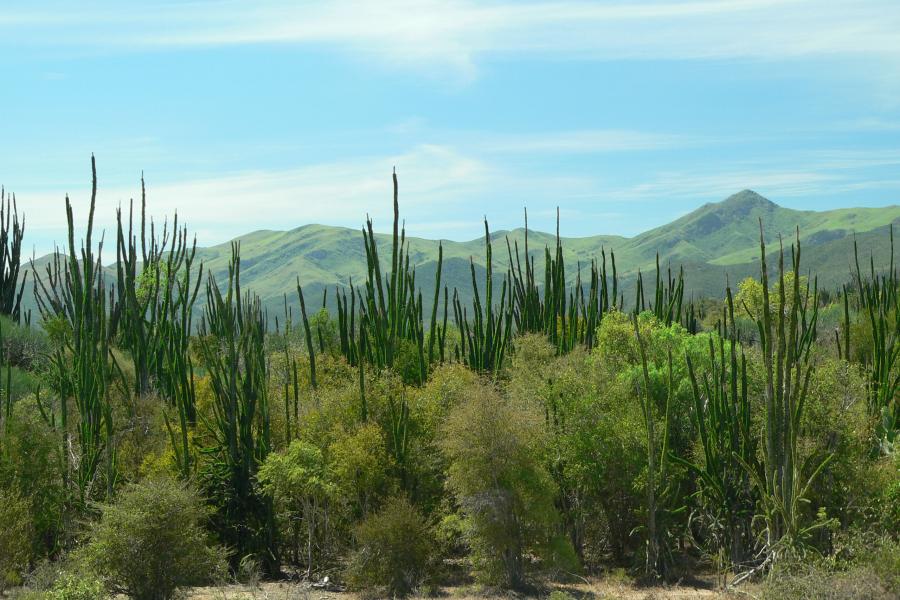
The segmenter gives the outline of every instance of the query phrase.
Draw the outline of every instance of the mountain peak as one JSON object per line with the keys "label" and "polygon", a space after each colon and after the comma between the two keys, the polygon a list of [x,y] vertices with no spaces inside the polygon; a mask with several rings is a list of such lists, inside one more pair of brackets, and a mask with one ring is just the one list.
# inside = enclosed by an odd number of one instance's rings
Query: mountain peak
{"label": "mountain peak", "polygon": [[745,189],[730,196],[720,203],[720,205],[735,208],[743,208],[747,209],[755,207],[766,208],[774,208],[778,205],[752,190]]}

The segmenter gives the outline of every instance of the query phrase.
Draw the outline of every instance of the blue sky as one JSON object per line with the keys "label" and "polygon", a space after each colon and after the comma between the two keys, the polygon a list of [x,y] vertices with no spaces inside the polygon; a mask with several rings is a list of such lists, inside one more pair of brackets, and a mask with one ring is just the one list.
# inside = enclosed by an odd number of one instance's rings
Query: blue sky
{"label": "blue sky", "polygon": [[478,236],[484,214],[495,229],[519,227],[525,205],[533,227],[550,231],[556,206],[561,208],[563,235],[617,234],[633,235],[748,187],[787,207],[807,209],[900,204],[900,4],[895,0],[711,0],[637,2],[405,0],[307,2],[267,1],[27,2],[5,0],[0,8],[0,182],[15,194],[28,223],[26,246],[41,255],[64,237],[64,194],[70,193],[80,222],[86,217],[92,152],[97,156],[100,179],[98,223],[109,228],[117,205],[139,195],[141,171],[147,178],[149,211],[160,219],[177,211],[206,246],[255,229],[288,229],[312,222],[358,227],[370,213],[381,230],[389,228],[391,167],[400,175],[401,205],[409,234],[465,240]]}

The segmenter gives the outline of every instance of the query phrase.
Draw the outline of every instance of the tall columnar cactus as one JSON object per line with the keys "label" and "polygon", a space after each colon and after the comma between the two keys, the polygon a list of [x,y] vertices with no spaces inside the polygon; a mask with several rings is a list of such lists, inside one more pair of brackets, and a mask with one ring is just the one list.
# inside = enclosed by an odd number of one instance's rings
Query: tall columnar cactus
{"label": "tall columnar cactus", "polygon": [[255,556],[269,573],[277,573],[278,563],[273,511],[270,501],[256,491],[254,481],[258,468],[271,449],[266,352],[266,318],[258,296],[242,295],[240,284],[240,244],[234,243],[224,295],[211,276],[207,284],[205,313],[200,326],[202,361],[209,375],[213,394],[212,415],[207,424],[211,441],[205,452],[211,459],[203,473],[211,498],[216,501],[217,511],[214,521],[223,542],[236,550],[235,561],[247,555]]}
{"label": "tall columnar cactus", "polygon": [[362,232],[367,264],[367,276],[364,285],[357,290],[350,281],[348,304],[347,290],[338,290],[337,295],[339,335],[342,353],[353,366],[364,360],[379,369],[394,367],[398,354],[405,349],[411,349],[415,354],[418,381],[425,381],[430,365],[436,360],[435,343],[439,353],[443,356],[443,342],[446,332],[446,318],[443,327],[437,322],[437,305],[440,298],[443,251],[440,246],[433,296],[434,300],[428,334],[426,339],[424,314],[421,294],[415,283],[415,269],[410,264],[409,249],[405,236],[405,228],[400,225],[397,174],[393,173],[393,220],[390,271],[384,275],[372,221],[368,219]]}
{"label": "tall columnar cactus", "polygon": [[712,543],[724,554],[731,565],[742,565],[750,556],[753,548],[752,523],[757,497],[745,465],[752,465],[753,470],[758,472],[760,468],[757,459],[757,438],[751,427],[751,409],[748,391],[746,360],[738,339],[731,288],[726,288],[726,308],[718,325],[718,335],[709,337],[709,368],[698,375],[689,353],[686,358],[694,401],[692,418],[697,429],[702,450],[702,460],[691,462],[673,456],[698,476],[698,498],[702,511],[707,517],[705,525]]}
{"label": "tall columnar cactus", "polygon": [[606,252],[602,251],[602,266],[592,259],[587,296],[581,277],[581,266],[579,265],[574,286],[570,289],[567,283],[562,243],[559,234],[559,216],[557,212],[556,244],[552,253],[549,247],[545,247],[545,269],[543,286],[538,286],[534,260],[530,253],[528,239],[528,219],[526,210],[524,240],[525,270],[523,270],[518,242],[506,240],[510,267],[509,277],[510,297],[516,333],[542,333],[556,348],[558,353],[568,352],[578,344],[591,348],[594,342],[594,335],[604,313],[615,307],[617,290],[615,255],[611,254],[613,274],[611,303],[606,266]]}
{"label": "tall columnar cactus", "polygon": [[482,305],[474,263],[470,258],[470,267],[473,296],[472,319],[470,324],[467,312],[459,299],[458,293],[454,290],[454,313],[457,327],[461,337],[460,346],[457,350],[458,358],[472,369],[495,374],[501,369],[511,339],[513,320],[512,301],[508,294],[508,276],[502,283],[500,301],[495,308],[493,300],[493,286],[492,247],[488,223],[485,219],[486,274],[485,279],[485,301]]}
{"label": "tall columnar cactus", "polygon": [[[874,267],[874,258],[870,259],[870,271],[868,276],[864,275],[859,266],[858,250],[854,239],[854,250],[856,269],[855,284],[860,313],[871,330],[870,346],[871,364],[866,365],[869,412],[878,419],[877,436],[886,449],[896,443],[900,434],[900,401],[897,396],[900,391],[900,280],[894,266],[893,227],[890,231],[890,267],[887,273],[877,274]],[[845,356],[849,357],[849,314],[845,318]],[[845,314],[850,311],[845,306]]]}
{"label": "tall columnar cactus", "polygon": [[[134,228],[133,204],[129,208],[127,231],[124,225],[122,210],[117,210],[117,271],[116,302],[113,308],[113,331],[122,347],[130,352],[135,371],[135,392],[140,396],[154,388],[172,404],[185,395],[184,383],[189,379],[187,356],[192,323],[193,307],[200,288],[203,266],[196,275],[192,272],[196,249],[196,239],[190,245],[186,228],[179,230],[177,214],[174,218],[172,230],[165,223],[159,236],[151,220],[148,239],[146,211],[146,189],[142,178],[139,240]],[[191,422],[195,418],[192,404],[187,408]]]}
{"label": "tall columnar cactus", "polygon": [[25,226],[24,216],[20,222],[16,206],[15,196],[0,188],[0,314],[9,316],[16,322],[20,321],[21,302],[27,277],[27,272],[23,273],[20,282],[21,249]]}
{"label": "tall columnar cactus", "polygon": [[[667,578],[673,565],[672,534],[675,529],[673,519],[683,511],[682,495],[677,481],[671,477],[669,443],[670,410],[674,386],[672,353],[668,351],[666,397],[662,403],[654,395],[645,343],[641,334],[638,314],[631,316],[640,358],[640,374],[637,392],[646,433],[645,448],[647,463],[646,502],[646,521],[644,529],[645,555],[644,571],[650,577]],[[660,434],[656,430],[658,420],[662,421],[663,430]],[[659,414],[658,405],[664,405],[663,413]]]}
{"label": "tall columnar cactus", "polygon": [[[821,524],[803,512],[804,499],[812,483],[829,461],[831,457],[803,457],[797,440],[814,365],[812,350],[815,339],[818,310],[818,296],[815,288],[810,298],[808,287],[801,294],[800,277],[794,276],[792,285],[787,290],[783,245],[779,251],[777,298],[772,302],[762,225],[760,220],[761,277],[763,297],[761,314],[757,316],[757,326],[764,363],[765,387],[765,428],[763,460],[758,464],[744,463],[757,488],[766,528],[765,554],[768,562],[778,560],[784,547],[802,543],[806,535]],[[800,246],[798,229],[796,242],[791,248],[793,273],[800,273]]]}
{"label": "tall columnar cactus", "polygon": [[[66,333],[52,356],[53,383],[60,402],[60,430],[62,435],[63,477],[66,484],[74,482],[77,501],[83,506],[98,494],[96,486],[101,462],[108,496],[113,492],[116,476],[113,418],[109,392],[114,365],[109,346],[107,294],[101,263],[102,241],[94,255],[92,233],[97,190],[96,164],[92,156],[92,189],[87,228],[80,250],[76,250],[73,210],[67,195],[68,253],[64,260],[58,256],[47,268],[47,284],[35,272],[35,294],[43,321],[60,320],[65,323]],[[69,404],[71,399],[76,409],[74,424],[70,425]],[[72,428],[76,431],[75,439],[70,438]]]}
{"label": "tall columnar cactus", "polygon": [[679,269],[677,278],[672,274],[671,267],[667,268],[666,280],[663,279],[658,252],[656,258],[656,272],[654,294],[653,300],[648,302],[645,296],[643,277],[639,270],[636,288],[635,311],[640,312],[650,309],[659,320],[668,326],[674,323],[681,323],[683,318],[684,279],[683,268]]}

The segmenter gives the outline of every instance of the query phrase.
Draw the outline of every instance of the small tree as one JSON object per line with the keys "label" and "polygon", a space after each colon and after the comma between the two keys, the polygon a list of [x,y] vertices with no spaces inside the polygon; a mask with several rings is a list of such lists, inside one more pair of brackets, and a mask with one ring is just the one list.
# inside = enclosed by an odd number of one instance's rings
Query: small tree
{"label": "small tree", "polygon": [[0,488],[0,521],[3,525],[0,529],[0,592],[8,586],[19,584],[21,575],[25,570],[31,557],[33,529],[28,502],[13,491]]}
{"label": "small tree", "polygon": [[101,519],[92,526],[90,541],[84,550],[88,566],[104,578],[110,591],[124,594],[138,600],[166,600],[174,597],[178,587],[207,583],[224,573],[226,564],[225,550],[211,544],[203,525],[209,514],[203,501],[195,491],[172,479],[161,478],[127,486],[116,503],[103,506]]}
{"label": "small tree", "polygon": [[542,463],[540,453],[543,431],[540,414],[530,407],[501,396],[493,387],[483,385],[473,389],[473,394],[450,414],[442,432],[442,447],[449,460],[448,485],[463,513],[467,539],[480,575],[488,581],[515,588],[523,586],[526,554],[534,553],[551,561],[573,557],[574,553],[556,533],[559,519],[553,503],[556,493],[553,480]]}
{"label": "small tree", "polygon": [[317,532],[326,521],[329,500],[334,496],[336,489],[321,451],[310,443],[296,439],[285,451],[269,455],[259,470],[258,479],[264,492],[273,499],[278,514],[287,524],[295,558],[299,558],[301,530],[305,529],[306,534],[305,547],[307,575],[311,574],[314,563],[314,550]]}
{"label": "small tree", "polygon": [[412,591],[423,581],[432,562],[435,546],[433,533],[421,513],[404,497],[392,499],[378,512],[365,519],[355,530],[357,548],[351,556],[348,567],[348,579],[355,587],[364,588],[375,586],[383,588],[388,597],[401,597]]}

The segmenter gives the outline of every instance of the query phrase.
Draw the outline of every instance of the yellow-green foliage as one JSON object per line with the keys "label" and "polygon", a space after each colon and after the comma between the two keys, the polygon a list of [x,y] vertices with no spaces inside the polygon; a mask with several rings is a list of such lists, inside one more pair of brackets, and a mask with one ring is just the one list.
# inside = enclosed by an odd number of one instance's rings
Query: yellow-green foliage
{"label": "yellow-green foliage", "polygon": [[59,470],[60,448],[58,435],[43,418],[33,394],[14,404],[9,428],[2,440],[3,450],[0,454],[0,486],[17,491],[18,496],[27,501],[31,522],[29,526],[34,534],[22,550],[34,551],[35,556],[53,551],[52,541],[62,534],[61,523],[64,498],[64,490]]}
{"label": "yellow-green foliage", "polygon": [[372,422],[354,427],[348,431],[337,431],[328,449],[330,468],[343,496],[353,507],[357,515],[366,515],[380,499],[390,491],[392,481],[389,475],[391,464],[381,429]]}
{"label": "yellow-green foliage", "polygon": [[434,534],[421,513],[405,497],[391,498],[381,510],[362,521],[354,530],[355,548],[350,556],[346,574],[349,582],[357,589],[364,590],[366,595],[381,592],[388,598],[402,597],[418,588],[434,568],[435,548]]}
{"label": "yellow-green foliage", "polygon": [[89,544],[84,547],[82,559],[96,573],[102,576],[110,591],[125,594],[137,600],[165,600],[173,597],[178,587],[207,583],[223,576],[226,556],[223,549],[212,544],[204,527],[209,513],[201,498],[190,487],[168,478],[158,478],[127,486],[121,493],[115,503],[102,506],[102,517],[90,527]]}
{"label": "yellow-green foliage", "polygon": [[21,578],[32,557],[32,543],[33,531],[28,499],[19,496],[16,492],[0,488],[0,540],[0,591],[7,587],[21,583]]}
{"label": "yellow-green foliage", "polygon": [[[757,278],[747,277],[739,283],[737,293],[735,297],[735,310],[741,314],[752,319],[762,318],[763,300],[763,285]],[[787,270],[784,275],[786,301],[785,306],[785,314],[789,315],[793,302],[791,294],[794,284],[794,271]],[[770,310],[777,315],[779,304],[779,296],[781,288],[780,278],[770,279]],[[808,298],[806,291],[809,280],[807,276],[801,275],[799,284],[800,288],[801,298]]]}
{"label": "yellow-green foliage", "polygon": [[556,490],[552,479],[541,460],[545,439],[540,411],[526,402],[504,396],[489,383],[474,388],[468,398],[451,411],[441,433],[441,445],[449,460],[447,484],[463,514],[465,535],[478,575],[486,581],[516,587],[523,583],[529,555],[541,556],[549,563],[560,562],[572,569],[572,553],[565,543],[560,543],[556,533],[559,520],[553,501]]}

